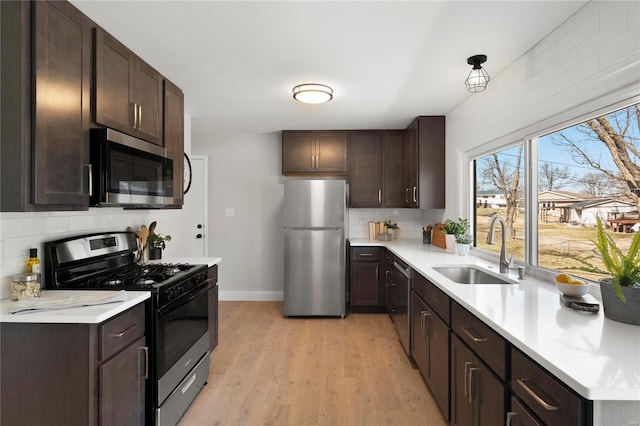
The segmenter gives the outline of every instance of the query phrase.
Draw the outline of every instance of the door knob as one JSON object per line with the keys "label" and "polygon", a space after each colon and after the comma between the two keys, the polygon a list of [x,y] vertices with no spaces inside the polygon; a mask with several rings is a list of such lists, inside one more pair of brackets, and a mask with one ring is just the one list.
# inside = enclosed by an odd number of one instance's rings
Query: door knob
{"label": "door knob", "polygon": [[202,234],[198,234],[197,233],[196,238],[200,239],[204,237],[203,236]]}

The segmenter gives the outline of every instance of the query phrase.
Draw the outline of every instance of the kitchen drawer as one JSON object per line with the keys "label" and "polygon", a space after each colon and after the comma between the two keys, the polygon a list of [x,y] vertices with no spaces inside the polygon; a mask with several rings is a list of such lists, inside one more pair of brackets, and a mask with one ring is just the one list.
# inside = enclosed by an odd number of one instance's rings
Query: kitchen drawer
{"label": "kitchen drawer", "polygon": [[452,308],[452,328],[455,332],[485,363],[491,367],[494,371],[502,380],[506,380],[506,361],[507,343],[501,336],[484,323],[458,304],[454,302]]}
{"label": "kitchen drawer", "polygon": [[412,287],[416,293],[420,295],[435,312],[448,324],[450,324],[450,298],[433,284],[421,275],[415,272],[412,283]]}
{"label": "kitchen drawer", "polygon": [[100,360],[106,360],[145,334],[145,314],[144,303],[141,303],[110,320],[100,325]]}
{"label": "kitchen drawer", "polygon": [[507,419],[506,426],[543,426],[543,424],[538,421],[515,397],[511,397],[511,408],[507,415]]}
{"label": "kitchen drawer", "polygon": [[584,424],[584,400],[556,379],[549,373],[514,347],[511,353],[511,384],[512,392],[537,416],[546,424],[579,425]]}
{"label": "kitchen drawer", "polygon": [[380,251],[380,247],[352,247],[351,258],[352,261],[366,261],[377,262],[379,259]]}

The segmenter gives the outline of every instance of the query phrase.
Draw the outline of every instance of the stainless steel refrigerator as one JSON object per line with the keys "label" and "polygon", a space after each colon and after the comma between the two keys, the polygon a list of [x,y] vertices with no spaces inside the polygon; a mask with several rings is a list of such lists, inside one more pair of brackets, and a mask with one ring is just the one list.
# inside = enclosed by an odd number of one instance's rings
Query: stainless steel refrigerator
{"label": "stainless steel refrigerator", "polygon": [[286,179],[284,185],[284,224],[285,242],[284,265],[284,316],[345,316],[345,276],[346,250],[345,245],[347,216],[346,203],[346,184],[345,180],[319,179]]}

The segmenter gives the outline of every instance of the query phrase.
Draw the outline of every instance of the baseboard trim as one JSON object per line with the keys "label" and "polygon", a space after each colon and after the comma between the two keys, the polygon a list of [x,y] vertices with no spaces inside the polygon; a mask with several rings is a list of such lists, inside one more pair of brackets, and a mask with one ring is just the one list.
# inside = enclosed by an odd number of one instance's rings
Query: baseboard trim
{"label": "baseboard trim", "polygon": [[223,291],[219,290],[219,300],[224,301],[284,301],[284,295],[282,291]]}

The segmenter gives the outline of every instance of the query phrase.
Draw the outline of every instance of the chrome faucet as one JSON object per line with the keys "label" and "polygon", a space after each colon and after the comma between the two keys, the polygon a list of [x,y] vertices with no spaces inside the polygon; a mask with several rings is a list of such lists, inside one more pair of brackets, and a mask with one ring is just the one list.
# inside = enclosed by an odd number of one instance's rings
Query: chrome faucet
{"label": "chrome faucet", "polygon": [[512,254],[507,261],[507,248],[506,244],[508,236],[507,233],[507,226],[505,220],[501,216],[497,215],[493,217],[493,218],[490,224],[489,231],[487,238],[486,243],[491,245],[494,244],[494,231],[496,222],[500,222],[502,231],[502,235],[501,250],[499,264],[500,273],[506,273],[513,260],[513,256]]}

